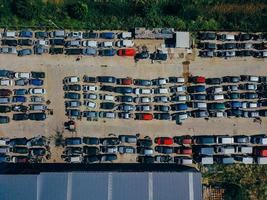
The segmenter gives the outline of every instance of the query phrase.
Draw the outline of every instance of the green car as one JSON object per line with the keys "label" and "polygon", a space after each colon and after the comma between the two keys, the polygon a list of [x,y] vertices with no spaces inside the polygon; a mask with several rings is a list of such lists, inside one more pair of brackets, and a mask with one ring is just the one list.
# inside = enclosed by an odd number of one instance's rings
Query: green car
{"label": "green car", "polygon": [[212,103],[208,104],[208,109],[211,110],[225,110],[225,108],[226,108],[224,103]]}

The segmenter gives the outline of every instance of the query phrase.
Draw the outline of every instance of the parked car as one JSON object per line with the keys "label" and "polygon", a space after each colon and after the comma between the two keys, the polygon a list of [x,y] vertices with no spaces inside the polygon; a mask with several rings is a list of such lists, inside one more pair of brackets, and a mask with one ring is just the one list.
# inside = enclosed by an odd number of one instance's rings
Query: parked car
{"label": "parked car", "polygon": [[28,115],[30,120],[40,121],[44,121],[46,118],[46,114],[42,112],[37,112],[33,113],[29,113],[29,115]]}
{"label": "parked car", "polygon": [[117,55],[120,56],[135,56],[136,52],[135,49],[129,48],[125,49],[120,49],[117,51]]}
{"label": "parked car", "polygon": [[102,49],[98,51],[100,56],[115,56],[117,51],[116,50],[111,48],[112,49]]}
{"label": "parked car", "polygon": [[24,49],[17,51],[18,55],[18,56],[22,56],[31,55],[32,53],[32,49]]}

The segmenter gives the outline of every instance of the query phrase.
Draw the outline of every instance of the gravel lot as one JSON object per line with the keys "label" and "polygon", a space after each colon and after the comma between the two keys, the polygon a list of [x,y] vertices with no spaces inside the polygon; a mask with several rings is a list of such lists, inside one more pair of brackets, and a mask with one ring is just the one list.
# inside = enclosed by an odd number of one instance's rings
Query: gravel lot
{"label": "gravel lot", "polygon": [[[63,100],[64,92],[62,88],[62,81],[64,77],[69,76],[76,75],[81,77],[85,74],[92,76],[105,75],[110,75],[118,77],[146,78],[151,79],[159,77],[178,76],[182,76],[183,72],[182,58],[178,58],[177,53],[169,61],[160,63],[156,62],[152,64],[150,60],[146,60],[135,63],[132,58],[112,57],[114,58],[92,57],[83,57],[78,63],[75,56],[54,56],[48,55],[19,57],[12,55],[1,55],[0,58],[1,68],[22,72],[33,71],[42,71],[46,72],[46,86],[47,92],[46,99],[51,101],[49,108],[54,110],[53,116],[48,116],[47,120],[43,122],[28,121],[24,122],[13,122],[0,126],[0,136],[13,137],[25,136],[30,137],[38,135],[42,135],[49,136],[54,135],[56,130],[63,130],[63,123],[68,120],[65,115],[64,98]],[[170,136],[188,134],[194,135],[201,134],[253,134],[266,132],[267,126],[267,118],[262,118],[262,124],[253,122],[253,119],[236,118],[212,119],[207,120],[189,118],[180,126],[176,125],[174,121],[159,121],[155,120],[147,122],[148,121],[120,120],[106,120],[100,119],[96,122],[90,122],[85,120],[77,121],[77,131],[76,136],[106,136],[110,133],[121,134],[131,134],[140,133],[142,137],[148,135],[152,137],[159,136]],[[196,57],[191,61],[189,70],[192,75],[203,75],[206,77],[219,77],[227,75],[267,75],[267,60],[250,58],[242,59],[244,58],[221,59],[222,58],[203,59]],[[65,136],[71,136],[71,133],[64,131]]]}

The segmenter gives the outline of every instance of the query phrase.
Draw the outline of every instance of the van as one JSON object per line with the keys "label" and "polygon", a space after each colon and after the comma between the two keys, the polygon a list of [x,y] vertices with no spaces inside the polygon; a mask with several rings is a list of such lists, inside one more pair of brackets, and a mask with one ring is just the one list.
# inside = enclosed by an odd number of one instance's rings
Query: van
{"label": "van", "polygon": [[10,98],[6,97],[0,97],[0,104],[5,104],[10,102]]}
{"label": "van", "polygon": [[30,104],[29,106],[30,110],[38,111],[42,111],[47,109],[47,106],[46,106],[42,104]]}
{"label": "van", "polygon": [[119,37],[124,39],[127,38],[132,38],[132,33],[130,32],[123,32],[119,34]]}

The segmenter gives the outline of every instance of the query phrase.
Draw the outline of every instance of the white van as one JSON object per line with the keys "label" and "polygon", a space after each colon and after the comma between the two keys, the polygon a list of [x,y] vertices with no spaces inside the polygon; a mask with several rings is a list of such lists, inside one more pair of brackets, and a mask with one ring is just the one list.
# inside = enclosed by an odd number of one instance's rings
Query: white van
{"label": "white van", "polygon": [[237,147],[236,152],[244,154],[252,154],[253,152],[253,147],[251,146],[237,146],[236,149]]}
{"label": "white van", "polygon": [[256,160],[257,164],[267,164],[267,157],[257,157]]}
{"label": "white van", "polygon": [[31,77],[31,73],[25,72],[16,72],[15,74],[15,78],[24,78],[29,79]]}
{"label": "white van", "polygon": [[128,38],[132,38],[132,33],[130,32],[123,32],[120,34],[120,38],[124,38],[122,39]]}
{"label": "white van", "polygon": [[194,108],[203,109],[207,109],[207,103],[205,102],[193,102],[192,108],[193,107]]}
{"label": "white van", "polygon": [[134,93],[138,95],[139,94],[153,94],[154,92],[154,90],[153,89],[145,88],[135,88],[134,91]]}
{"label": "white van", "polygon": [[13,80],[9,79],[1,79],[0,81],[0,85],[3,86],[12,86],[13,84]]}
{"label": "white van", "polygon": [[97,41],[93,41],[87,40],[88,41],[83,41],[82,44],[84,47],[88,47],[97,48],[98,46],[98,45]]}
{"label": "white van", "polygon": [[16,33],[15,31],[7,31],[3,33],[3,37],[15,38],[17,34]]}
{"label": "white van", "polygon": [[224,95],[222,94],[215,94],[213,97],[213,98],[215,101],[220,100],[224,100]]}
{"label": "white van", "polygon": [[212,156],[208,156],[206,157],[202,157],[200,163],[203,165],[210,165],[214,164],[214,160]]}
{"label": "white van", "polygon": [[117,47],[133,47],[134,46],[134,42],[131,40],[120,40],[122,41],[117,41],[116,44]]}

